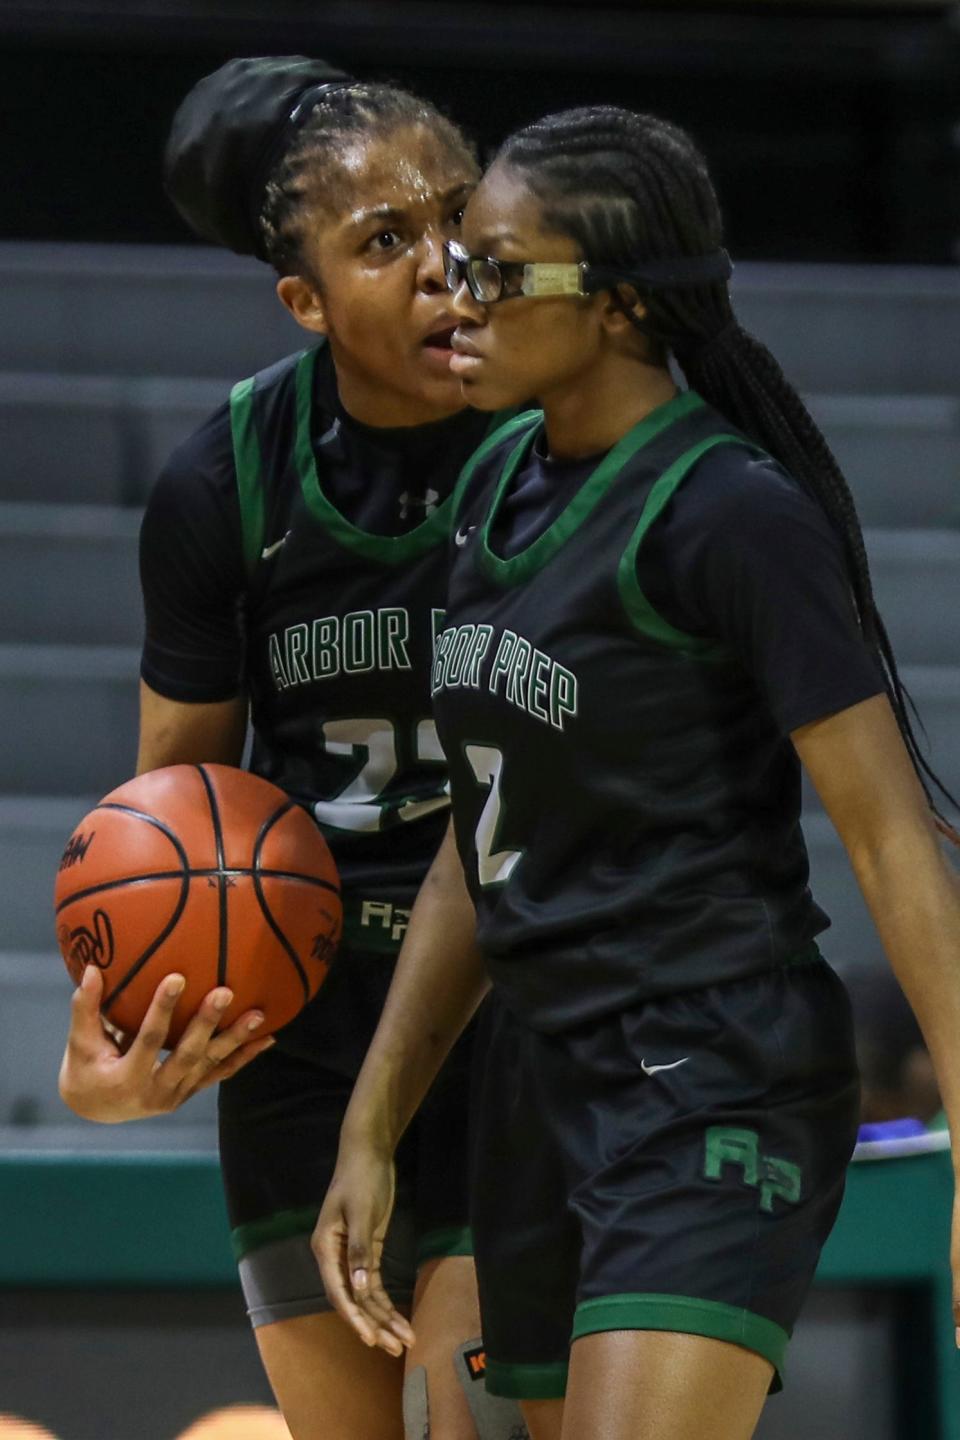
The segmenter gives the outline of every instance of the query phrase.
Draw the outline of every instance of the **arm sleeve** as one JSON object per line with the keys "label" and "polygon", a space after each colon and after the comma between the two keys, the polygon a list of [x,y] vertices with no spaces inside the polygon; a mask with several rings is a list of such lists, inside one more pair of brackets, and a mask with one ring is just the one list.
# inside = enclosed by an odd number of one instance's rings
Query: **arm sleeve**
{"label": "arm sleeve", "polygon": [[223,408],[173,453],[163,470],[148,502],[140,533],[140,572],[145,614],[145,636],[140,675],[152,689],[173,701],[208,703],[233,699],[243,688],[244,649],[242,607],[245,585],[239,511],[228,412]]}
{"label": "arm sleeve", "polygon": [[664,618],[688,633],[720,639],[738,658],[755,682],[783,734],[839,711],[885,691],[880,663],[862,639],[841,542],[820,505],[774,462],[730,447],[707,454],[654,526],[638,554],[638,583]]}

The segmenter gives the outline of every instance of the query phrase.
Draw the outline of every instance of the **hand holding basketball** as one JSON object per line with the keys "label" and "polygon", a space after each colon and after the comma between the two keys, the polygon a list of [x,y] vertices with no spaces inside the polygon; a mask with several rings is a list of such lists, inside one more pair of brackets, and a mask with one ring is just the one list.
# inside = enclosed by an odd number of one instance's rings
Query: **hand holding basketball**
{"label": "hand holding basketball", "polygon": [[230,991],[216,990],[205,998],[176,1048],[161,1061],[160,1052],[166,1042],[169,1023],[183,986],[181,976],[167,976],[158,986],[141,1027],[125,1051],[105,1032],[100,1011],[103,989],[102,971],[89,964],[73,997],[70,1029],[60,1072],[59,1089],[62,1100],[82,1118],[103,1123],[117,1123],[171,1112],[200,1090],[230,1078],[273,1044],[272,1037],[254,1038],[262,1023],[262,1012],[248,1011],[227,1030],[216,1033]]}
{"label": "hand holding basketball", "polygon": [[[205,996],[230,990],[228,1005],[217,1018],[226,1029],[253,1007],[262,1013],[265,1035],[285,1026],[315,994],[326,974],[343,926],[338,876],[326,842],[310,816],[283,792],[257,776],[223,765],[178,765],[145,773],[110,793],[74,830],[63,853],[55,893],[58,941],[68,970],[79,984],[85,969],[97,968],[103,976],[103,1015],[129,1035],[139,1030],[155,999],[162,978],[178,973],[185,981],[165,1022],[164,1042],[177,1046]],[[146,1039],[152,1043],[163,1010],[161,1004]]]}

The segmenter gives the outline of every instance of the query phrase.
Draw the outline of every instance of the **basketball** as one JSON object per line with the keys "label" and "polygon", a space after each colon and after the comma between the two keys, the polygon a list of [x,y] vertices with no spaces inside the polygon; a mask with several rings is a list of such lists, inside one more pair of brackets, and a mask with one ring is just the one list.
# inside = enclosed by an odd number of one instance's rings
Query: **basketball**
{"label": "basketball", "polygon": [[211,1412],[197,1420],[178,1436],[176,1440],[290,1440],[290,1432],[281,1414],[275,1408],[258,1405],[235,1405]]}
{"label": "basketball", "polygon": [[166,1044],[174,1047],[205,995],[216,986],[229,986],[235,996],[220,1025],[225,1028],[254,1006],[266,1017],[258,1034],[270,1034],[289,1022],[315,994],[327,973],[343,927],[339,879],[328,845],[308,814],[282,791],[261,778],[231,767],[208,764],[174,766],[143,774],[109,793],[75,828],[63,852],[54,890],[58,944],[71,976],[78,984],[88,963],[100,967],[104,977],[103,1015],[123,1032],[137,1031],[161,978],[176,971],[187,981],[175,1007]]}
{"label": "basketball", "polygon": [[30,1421],[11,1415],[0,1415],[0,1440],[58,1440],[52,1432]]}

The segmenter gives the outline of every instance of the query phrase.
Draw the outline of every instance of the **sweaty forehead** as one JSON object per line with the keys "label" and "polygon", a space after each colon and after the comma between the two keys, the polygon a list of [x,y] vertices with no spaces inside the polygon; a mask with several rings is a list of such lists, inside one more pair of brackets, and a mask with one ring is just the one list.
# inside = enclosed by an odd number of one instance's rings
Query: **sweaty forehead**
{"label": "sweaty forehead", "polygon": [[334,189],[341,220],[360,218],[364,212],[384,208],[406,210],[435,202],[459,184],[470,184],[476,179],[476,173],[467,153],[459,154],[446,141],[419,127],[405,129],[392,136],[362,137],[347,141],[339,154]]}

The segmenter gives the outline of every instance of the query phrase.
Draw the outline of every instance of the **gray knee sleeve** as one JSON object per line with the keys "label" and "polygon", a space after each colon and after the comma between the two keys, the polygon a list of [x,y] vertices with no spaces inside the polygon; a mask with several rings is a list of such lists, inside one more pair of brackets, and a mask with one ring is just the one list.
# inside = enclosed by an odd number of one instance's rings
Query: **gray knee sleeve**
{"label": "gray knee sleeve", "polygon": [[455,1370],[463,1388],[479,1440],[529,1440],[529,1435],[516,1402],[510,1399],[489,1394],[484,1383],[485,1369],[483,1345],[481,1339],[477,1338],[460,1346],[454,1356]]}

